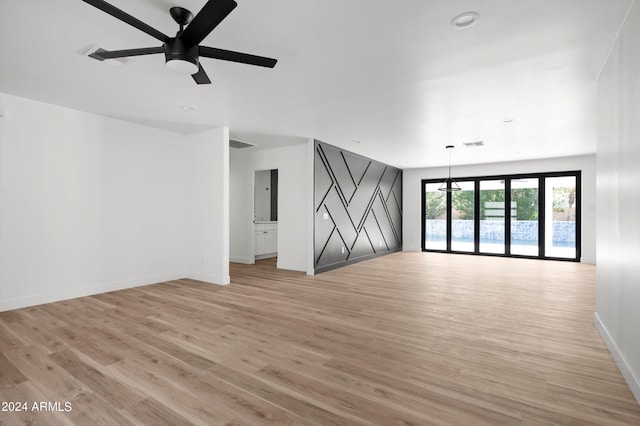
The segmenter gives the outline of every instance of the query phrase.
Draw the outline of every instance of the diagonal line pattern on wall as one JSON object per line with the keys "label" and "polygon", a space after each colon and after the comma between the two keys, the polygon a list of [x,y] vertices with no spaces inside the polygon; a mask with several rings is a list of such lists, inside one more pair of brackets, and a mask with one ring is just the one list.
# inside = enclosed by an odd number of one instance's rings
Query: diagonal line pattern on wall
{"label": "diagonal line pattern on wall", "polygon": [[323,147],[319,145],[317,149],[320,154],[322,160],[327,172],[331,177],[338,191],[338,193],[345,207],[348,205],[347,199],[352,197],[353,193],[356,190],[355,185],[348,174],[348,171],[343,161],[340,161],[341,157],[339,152],[336,153],[335,150],[329,149],[323,149]]}
{"label": "diagonal line pattern on wall", "polygon": [[[324,201],[333,187],[334,185],[334,181],[331,175],[328,171],[328,168],[325,163],[325,166],[320,168],[316,167],[314,175],[314,196],[315,200],[316,214],[323,205],[324,205]],[[319,158],[324,162],[325,162],[325,158],[321,157]],[[320,196],[320,199],[317,198]]]}
{"label": "diagonal line pattern on wall", "polygon": [[384,202],[384,198],[382,194],[383,193],[380,193],[380,197],[383,201],[381,204],[385,215],[388,221],[392,231],[394,237],[397,245],[398,244],[399,246],[400,237],[399,233],[394,224],[394,221],[390,212],[388,204]]}
{"label": "diagonal line pattern on wall", "polygon": [[321,142],[315,141],[314,177],[315,227],[314,233],[315,269],[319,269],[401,249],[402,210],[401,205],[402,171],[397,169]]}

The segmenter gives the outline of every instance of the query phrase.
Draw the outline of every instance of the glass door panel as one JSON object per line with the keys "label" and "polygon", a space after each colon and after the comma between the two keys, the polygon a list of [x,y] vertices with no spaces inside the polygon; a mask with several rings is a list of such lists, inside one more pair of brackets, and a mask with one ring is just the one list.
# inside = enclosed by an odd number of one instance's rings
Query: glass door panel
{"label": "glass door panel", "polygon": [[446,203],[446,192],[439,191],[440,183],[427,183],[424,188],[425,192],[425,249],[440,250],[446,250],[447,246],[446,219],[447,212]]}
{"label": "glass door panel", "polygon": [[480,252],[505,254],[505,185],[504,180],[480,180]]}
{"label": "glass door panel", "polygon": [[576,258],[576,211],[577,207],[576,188],[576,176],[564,176],[562,177],[549,177],[545,178],[545,256],[551,257],[568,258]]}
{"label": "glass door panel", "polygon": [[539,178],[523,178],[511,180],[511,254],[534,256],[539,256],[538,229],[538,192]]}
{"label": "glass door panel", "polygon": [[458,181],[461,191],[452,192],[452,233],[451,248],[453,251],[474,252],[474,238],[475,234],[474,227],[474,187],[475,185],[473,181],[465,182]]}
{"label": "glass door panel", "polygon": [[423,250],[509,256],[521,256],[579,261],[581,252],[580,225],[580,197],[581,177],[580,172],[560,172],[466,177],[456,182],[462,190],[448,193],[438,190],[442,183],[442,179],[426,179],[422,181],[424,201],[422,208],[424,232],[423,239]]}

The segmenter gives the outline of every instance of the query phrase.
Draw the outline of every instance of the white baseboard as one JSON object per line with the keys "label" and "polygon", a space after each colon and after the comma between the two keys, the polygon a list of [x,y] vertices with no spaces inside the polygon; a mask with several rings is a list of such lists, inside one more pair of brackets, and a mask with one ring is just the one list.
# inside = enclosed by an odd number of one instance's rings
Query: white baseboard
{"label": "white baseboard", "polygon": [[596,258],[590,258],[582,257],[580,260],[581,263],[590,264],[596,265]]}
{"label": "white baseboard", "polygon": [[255,264],[255,258],[251,257],[251,258],[240,257],[236,257],[230,256],[229,261],[234,263],[251,264]]}
{"label": "white baseboard", "polygon": [[71,288],[10,299],[6,299],[0,300],[0,312],[10,310],[76,298],[141,286],[180,279],[185,277],[183,273],[177,274],[165,274],[134,278],[125,280],[96,284],[88,286]]}
{"label": "white baseboard", "polygon": [[623,353],[619,349],[615,341],[602,321],[597,312],[594,315],[594,321],[596,328],[622,374],[639,404],[640,404],[640,378],[626,360]]}
{"label": "white baseboard", "polygon": [[279,269],[291,270],[293,271],[306,272],[307,270],[306,265],[298,265],[300,264],[282,262],[278,259],[276,266]]}
{"label": "white baseboard", "polygon": [[254,259],[256,260],[260,260],[264,259],[273,258],[278,256],[277,253],[268,253],[270,254],[255,255]]}
{"label": "white baseboard", "polygon": [[216,275],[195,271],[189,271],[187,274],[187,278],[205,282],[212,284],[221,285],[226,285],[230,284],[230,276]]}

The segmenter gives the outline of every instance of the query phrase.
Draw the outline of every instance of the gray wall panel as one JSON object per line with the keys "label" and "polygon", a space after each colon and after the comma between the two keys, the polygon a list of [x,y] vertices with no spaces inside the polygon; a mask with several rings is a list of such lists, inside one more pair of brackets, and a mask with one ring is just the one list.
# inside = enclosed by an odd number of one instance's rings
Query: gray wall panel
{"label": "gray wall panel", "polygon": [[356,190],[356,185],[352,179],[351,174],[342,154],[339,150],[327,149],[323,149],[322,146],[319,146],[320,153],[326,157],[326,165],[328,165],[329,172],[336,182],[336,187],[339,188],[342,197],[348,202]]}
{"label": "gray wall panel", "polygon": [[314,202],[316,207],[316,211],[323,206],[324,198],[328,195],[329,191],[333,187],[333,183],[327,171],[324,167],[315,167],[314,178]]}
{"label": "gray wall panel", "polygon": [[345,245],[336,227],[332,233],[317,259],[316,266],[318,268],[325,266],[333,265],[343,263],[346,261],[350,254],[349,250],[345,248]]}
{"label": "gray wall panel", "polygon": [[383,236],[380,228],[378,224],[373,213],[370,213],[366,221],[364,229],[365,229],[369,239],[376,254],[379,254],[383,252],[387,251]]}
{"label": "gray wall panel", "polygon": [[315,144],[314,177],[315,222],[314,229],[314,247],[315,271],[320,272],[372,257],[402,249],[402,171],[398,169],[316,140]]}
{"label": "gray wall panel", "polygon": [[350,259],[357,259],[364,258],[370,256],[375,255],[375,251],[372,246],[368,236],[364,227],[363,228],[357,239],[351,252]]}
{"label": "gray wall panel", "polygon": [[[316,237],[318,241],[328,241],[331,235],[335,228],[335,224],[334,223],[329,216],[329,220],[324,220],[316,221],[314,232]],[[320,210],[320,214],[327,213],[326,208],[323,206]],[[317,251],[316,250],[316,263],[321,252]],[[320,250],[324,250],[324,247],[321,247]]]}
{"label": "gray wall panel", "polygon": [[[327,210],[331,219],[339,230],[346,244],[350,247],[355,241],[358,235],[357,228],[356,229],[357,224],[352,223],[351,218],[342,201],[338,193],[336,186],[334,186],[327,197],[325,198],[323,207]],[[327,219],[317,217],[318,220],[325,220]]]}

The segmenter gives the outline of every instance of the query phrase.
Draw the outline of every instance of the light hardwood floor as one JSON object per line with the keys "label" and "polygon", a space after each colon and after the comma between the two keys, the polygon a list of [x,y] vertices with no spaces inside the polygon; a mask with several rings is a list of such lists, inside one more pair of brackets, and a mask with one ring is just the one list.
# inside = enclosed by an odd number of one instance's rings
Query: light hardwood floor
{"label": "light hardwood floor", "polygon": [[255,266],[231,264],[232,285],[224,288],[187,279],[0,313],[0,400],[35,402],[71,402],[72,411],[0,413],[0,424],[159,424],[252,425],[272,424],[319,425],[375,424],[438,425],[640,425],[640,409],[593,326],[595,303],[595,267],[573,263],[421,253],[398,253],[311,277],[301,273],[276,270],[274,260],[259,261]]}

